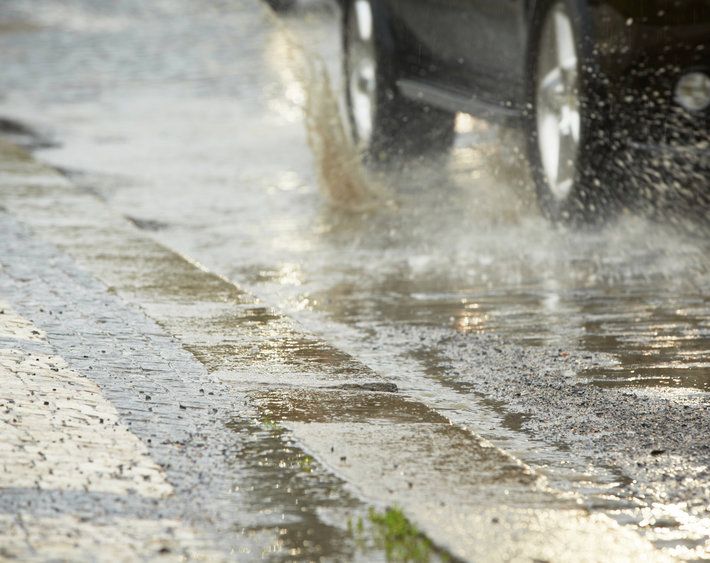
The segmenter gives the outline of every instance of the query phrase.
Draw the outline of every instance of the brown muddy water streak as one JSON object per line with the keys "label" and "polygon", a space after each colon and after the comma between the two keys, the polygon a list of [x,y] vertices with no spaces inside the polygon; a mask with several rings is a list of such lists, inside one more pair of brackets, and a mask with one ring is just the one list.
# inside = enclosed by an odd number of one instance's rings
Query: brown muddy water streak
{"label": "brown muddy water streak", "polygon": [[302,107],[309,145],[313,154],[314,163],[320,188],[332,204],[346,210],[362,211],[374,208],[383,197],[382,190],[362,164],[362,157],[351,140],[349,129],[324,60],[318,54],[307,50],[295,37],[273,11],[269,10],[270,20],[280,31],[284,42],[290,69],[302,90],[304,99]]}

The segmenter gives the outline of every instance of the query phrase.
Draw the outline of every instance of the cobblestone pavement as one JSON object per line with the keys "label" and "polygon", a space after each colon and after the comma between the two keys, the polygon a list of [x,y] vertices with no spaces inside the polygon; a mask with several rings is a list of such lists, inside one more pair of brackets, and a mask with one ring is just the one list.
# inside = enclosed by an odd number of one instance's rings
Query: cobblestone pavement
{"label": "cobblestone pavement", "polygon": [[[47,505],[41,513],[77,514],[84,520],[102,515],[141,518],[158,515],[173,519],[164,527],[170,529],[175,519],[209,526],[209,533],[197,534],[211,546],[221,546],[223,554],[242,550],[277,551],[298,539],[281,532],[289,502],[275,502],[282,509],[277,515],[263,491],[279,487],[279,481],[258,482],[259,466],[270,462],[268,454],[280,444],[265,431],[266,444],[253,451],[236,436],[256,423],[252,438],[259,435],[258,413],[244,403],[244,394],[224,385],[140,308],[150,310],[187,344],[209,337],[211,315],[244,315],[249,328],[249,312],[256,313],[251,326],[259,326],[258,313],[267,314],[235,288],[144,238],[129,224],[71,186],[57,174],[17,160],[3,171],[2,205],[27,218],[34,229],[50,237],[54,245],[73,251],[73,259],[28,234],[27,229],[4,213],[2,224],[2,293],[18,307],[4,330],[13,343],[3,366],[20,379],[24,370],[46,365],[50,379],[26,380],[16,388],[19,395],[32,397],[32,389],[45,381],[35,405],[35,419],[23,418],[15,397],[8,398],[6,424],[44,420],[42,414],[58,412],[57,426],[66,421],[78,426],[84,440],[94,423],[99,429],[111,429],[118,415],[91,416],[91,401],[84,405],[79,389],[73,390],[73,405],[38,402],[49,394],[62,392],[54,370],[81,380],[106,405],[113,405],[125,422],[122,449],[98,452],[114,435],[95,435],[83,464],[81,453],[65,442],[70,436],[44,435],[41,428],[28,427],[29,435],[60,442],[52,446],[71,464],[58,467],[51,457],[45,465],[36,465],[53,452],[39,445],[5,466],[6,476],[1,501],[6,515]],[[28,316],[39,326],[49,338],[41,352],[12,350]],[[323,526],[321,541],[332,551],[348,550],[347,542],[334,541],[343,532]],[[344,493],[327,492],[352,516],[358,506]],[[267,374],[246,361],[243,383]],[[290,509],[295,514],[307,511],[309,503],[293,494]],[[67,418],[75,409],[93,422],[84,430],[85,421]],[[87,475],[88,486],[77,473],[85,464],[98,473]],[[15,468],[23,464],[36,468],[21,480]],[[204,329],[181,334],[178,329],[193,322]],[[157,504],[144,490],[167,497]],[[66,494],[66,478],[80,494]],[[92,266],[96,279],[75,263]],[[247,346],[247,352],[260,343],[256,339]],[[308,532],[304,524],[294,534]],[[108,456],[115,464],[104,468]],[[142,549],[132,555],[151,555]],[[49,480],[42,472],[57,473]],[[259,463],[250,456],[266,456]],[[251,500],[239,500],[254,491]],[[227,529],[239,538],[223,535]],[[193,555],[201,558],[202,546]],[[210,344],[202,344],[209,355]]]}
{"label": "cobblestone pavement", "polygon": [[457,556],[474,559],[481,556],[555,558],[572,545],[592,561],[609,554],[654,556],[648,543],[599,514],[591,517],[570,498],[552,492],[528,467],[472,434],[459,429],[421,403],[408,399],[359,362],[323,343],[233,285],[155,243],[91,195],[4,145],[0,198],[0,289],[4,299],[0,321],[0,368],[3,380],[0,492],[0,542],[3,558],[148,559],[157,556],[217,560],[239,556],[281,558],[381,558],[375,541],[355,540],[347,525],[368,506],[400,505],[435,541]]}

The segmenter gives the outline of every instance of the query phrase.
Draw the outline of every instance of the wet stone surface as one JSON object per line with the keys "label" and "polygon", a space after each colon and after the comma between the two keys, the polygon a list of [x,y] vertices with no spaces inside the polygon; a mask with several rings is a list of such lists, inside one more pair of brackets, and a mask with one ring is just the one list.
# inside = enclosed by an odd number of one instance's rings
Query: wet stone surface
{"label": "wet stone surface", "polygon": [[[82,481],[48,482],[31,490],[0,489],[0,509],[13,518],[3,532],[13,543],[23,520],[46,525],[44,509],[54,513],[53,529],[80,535],[87,555],[113,550],[115,533],[131,534],[133,529],[120,519],[128,512],[134,518],[176,521],[189,528],[178,556],[197,559],[204,553],[241,553],[248,557],[382,559],[384,546],[373,536],[356,538],[351,523],[362,519],[368,507],[404,504],[408,515],[439,546],[433,556],[450,552],[467,559],[494,549],[492,528],[504,520],[507,536],[502,553],[521,552],[531,557],[558,556],[573,542],[576,550],[598,560],[602,536],[613,544],[615,554],[653,557],[650,544],[604,517],[591,517],[574,499],[547,488],[540,476],[513,457],[415,401],[404,398],[368,368],[340,351],[329,366],[316,355],[299,375],[299,391],[309,388],[327,410],[326,393],[349,396],[350,410],[319,420],[273,422],[274,398],[294,390],[278,388],[279,378],[264,379],[274,367],[288,364],[288,356],[300,352],[277,346],[278,356],[247,358],[236,375],[198,362],[200,348],[208,358],[216,352],[210,343],[209,318],[222,318],[224,309],[258,301],[220,277],[194,266],[157,243],[146,240],[127,222],[90,194],[83,193],[48,169],[28,161],[7,169],[4,178],[17,189],[2,193],[2,289],[11,307],[4,334],[10,338],[27,333],[42,338],[77,371],[75,378],[104,396],[133,439],[171,488],[147,505],[141,497],[152,494],[154,477],[144,468],[138,476],[147,494],[129,487],[106,496],[87,487],[77,496],[72,489]],[[107,269],[103,248],[87,244],[95,234],[116,241],[115,248],[133,248],[168,263],[170,255],[184,274],[189,304],[178,298],[180,278],[175,276],[163,294],[154,280],[144,285],[145,273],[120,267]],[[247,319],[231,335],[260,348],[265,341]],[[105,523],[111,532],[103,542],[94,526],[72,531],[72,518]],[[345,384],[327,370],[336,370],[344,357],[359,370]],[[78,548],[64,542],[36,542],[48,557]],[[297,327],[274,312],[280,330],[292,335]],[[43,382],[32,372],[20,394]],[[383,417],[383,403],[401,411],[395,416]],[[46,455],[37,450],[26,459],[33,466]],[[309,397],[303,395],[292,412],[308,408]],[[301,330],[300,341],[317,342],[316,338]],[[547,540],[553,529],[560,540],[552,547]],[[149,548],[136,537],[137,550],[145,554]],[[23,457],[12,450],[10,459],[22,465]],[[468,523],[474,512],[479,522],[472,531]],[[432,507],[449,507],[435,519]],[[65,366],[48,359],[51,372]],[[30,546],[13,547],[20,557]],[[518,544],[517,533],[525,529],[525,541]],[[117,463],[111,455],[96,460]],[[17,481],[12,466],[7,478]],[[197,301],[193,288],[202,287]],[[272,340],[283,336],[274,329]]]}
{"label": "wet stone surface", "polygon": [[[2,233],[2,291],[17,310],[32,318],[40,330],[7,307],[3,308],[2,342],[26,338],[35,348],[43,346],[62,358],[35,351],[30,359],[15,349],[7,349],[0,364],[6,377],[16,376],[20,381],[6,380],[7,393],[15,392],[34,405],[26,414],[18,400],[8,396],[3,422],[14,432],[25,424],[41,443],[31,448],[25,436],[13,451],[11,434],[4,434],[10,447],[4,462],[0,509],[9,518],[2,537],[14,542],[13,530],[23,518],[35,527],[48,514],[60,513],[68,520],[50,521],[59,535],[73,529],[72,518],[104,519],[112,534],[132,533],[131,520],[125,533],[120,520],[124,517],[167,519],[169,531],[176,523],[199,526],[198,539],[178,545],[186,557],[223,557],[232,550],[255,557],[267,552],[273,558],[332,556],[354,557],[355,550],[377,558],[377,547],[353,543],[345,522],[363,512],[362,503],[344,491],[340,480],[311,468],[303,484],[298,459],[305,455],[289,443],[287,434],[259,428],[258,415],[243,393],[226,387],[139,309],[147,308],[158,322],[168,327],[183,310],[175,295],[189,296],[192,285],[200,288],[203,302],[190,301],[190,314],[182,317],[181,328],[192,323],[191,338],[176,333],[177,338],[195,342],[208,324],[209,315],[228,306],[240,306],[247,298],[243,292],[153,243],[130,245],[132,229],[88,196],[81,196],[57,179],[58,188],[39,188],[31,173],[15,179],[19,183],[36,184],[29,197],[19,188],[2,201],[21,216],[27,212],[33,226],[72,254],[84,267],[91,265],[100,282],[4,212],[0,226]],[[150,256],[176,265],[176,271],[188,276],[167,277],[187,283],[184,294],[172,281],[162,295],[153,284],[128,283],[135,277],[145,280],[135,268],[105,269],[104,255],[93,265],[93,253],[102,249],[85,245],[92,229],[112,230],[112,241],[130,246],[138,258],[148,246]],[[53,556],[63,553],[85,554],[114,549],[111,537],[104,542],[91,535],[101,533],[79,527],[84,552],[63,543],[37,542],[37,552]],[[120,440],[88,437],[92,423],[113,437],[116,425],[149,463],[121,458]],[[75,220],[67,233],[67,217],[51,205],[41,205],[41,193],[48,202],[72,201]],[[62,382],[68,367],[63,357],[80,373],[71,372],[75,382]],[[92,409],[95,396],[111,407],[107,411]],[[57,417],[57,429],[44,428],[48,413]],[[78,453],[70,444],[74,425],[80,442]],[[330,508],[333,524],[323,522],[319,512]],[[257,373],[264,368],[255,357],[247,368]],[[136,551],[141,558],[150,552],[146,546],[136,542]],[[284,471],[283,460],[292,458],[295,472]],[[38,167],[33,172],[52,178],[52,173]],[[27,544],[11,552],[23,558]],[[248,322],[240,338],[250,339]],[[40,369],[48,373],[47,379],[38,378]],[[80,393],[88,385],[93,396]],[[81,419],[73,415],[73,409],[80,409]]]}

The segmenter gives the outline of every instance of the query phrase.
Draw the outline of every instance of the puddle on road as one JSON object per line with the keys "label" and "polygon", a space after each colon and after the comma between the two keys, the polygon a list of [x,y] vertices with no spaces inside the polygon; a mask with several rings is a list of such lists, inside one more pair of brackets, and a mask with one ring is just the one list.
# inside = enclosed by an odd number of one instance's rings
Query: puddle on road
{"label": "puddle on road", "polygon": [[378,423],[382,422],[405,423],[448,423],[447,419],[421,403],[408,400],[391,393],[386,393],[337,390],[315,390],[282,389],[252,393],[253,399],[261,405],[262,413],[276,421],[323,422],[359,422]]}
{"label": "puddle on road", "polygon": [[392,323],[399,325],[447,326],[458,333],[496,334],[511,342],[526,346],[557,347],[563,351],[591,352],[589,365],[578,374],[582,379],[597,385],[667,386],[686,387],[710,391],[710,322],[708,318],[709,303],[701,294],[660,280],[655,283],[631,282],[620,287],[601,285],[580,289],[574,287],[546,290],[541,286],[471,285],[452,286],[452,280],[445,275],[428,277],[427,273],[419,279],[405,269],[384,279],[370,281],[362,271],[359,283],[340,283],[324,291],[308,295],[313,308],[345,324]]}
{"label": "puddle on road", "polygon": [[[584,369],[580,374],[597,385],[608,386],[661,386],[694,388],[710,392],[710,320],[707,315],[710,305],[707,299],[699,295],[672,295],[660,296],[656,293],[628,295],[620,304],[618,299],[611,302],[605,297],[587,301],[584,308],[584,333],[580,340],[581,347],[587,351],[612,353],[617,361],[614,365]],[[614,309],[620,306],[628,313],[613,313]]]}

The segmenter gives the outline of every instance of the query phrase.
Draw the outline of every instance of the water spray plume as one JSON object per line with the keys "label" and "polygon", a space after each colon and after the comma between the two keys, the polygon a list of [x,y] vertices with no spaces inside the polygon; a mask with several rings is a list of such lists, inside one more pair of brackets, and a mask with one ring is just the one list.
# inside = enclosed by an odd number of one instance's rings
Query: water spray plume
{"label": "water spray plume", "polygon": [[378,192],[372,180],[363,167],[361,158],[350,139],[340,113],[337,98],[333,91],[327,71],[321,63],[315,63],[311,67],[312,78],[306,86],[305,118],[309,143],[313,153],[321,187],[334,203],[353,208],[371,208],[379,198]]}
{"label": "water spray plume", "polygon": [[288,61],[304,93],[303,110],[309,145],[312,151],[320,187],[333,205],[350,210],[363,211],[379,207],[383,202],[382,191],[364,168],[361,156],[351,139],[340,108],[338,97],[333,89],[331,80],[324,61],[315,53],[310,52],[296,40],[278,16],[269,9],[269,17],[283,36],[288,48]]}

